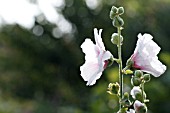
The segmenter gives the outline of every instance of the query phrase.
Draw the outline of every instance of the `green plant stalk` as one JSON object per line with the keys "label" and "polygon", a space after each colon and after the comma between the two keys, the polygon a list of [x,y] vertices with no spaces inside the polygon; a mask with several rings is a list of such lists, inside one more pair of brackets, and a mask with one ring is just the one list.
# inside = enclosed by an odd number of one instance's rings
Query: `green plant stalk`
{"label": "green plant stalk", "polygon": [[120,103],[123,97],[123,80],[122,67],[122,59],[121,52],[122,54],[121,47],[121,36],[120,38],[121,34],[121,27],[117,27],[119,39],[118,37],[118,58],[120,62],[119,63],[119,76],[120,90],[120,95],[119,99],[121,100],[119,100],[120,106],[120,111],[122,107],[121,103]]}
{"label": "green plant stalk", "polygon": [[143,81],[141,85],[142,95],[142,101],[144,104],[144,85]]}

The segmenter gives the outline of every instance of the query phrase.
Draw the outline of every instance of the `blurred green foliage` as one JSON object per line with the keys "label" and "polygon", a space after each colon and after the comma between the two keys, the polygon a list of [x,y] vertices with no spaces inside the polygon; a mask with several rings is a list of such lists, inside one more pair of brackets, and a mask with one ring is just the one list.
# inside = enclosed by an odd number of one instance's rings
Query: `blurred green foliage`
{"label": "blurred green foliage", "polygon": [[[39,25],[43,27],[44,31],[43,35],[39,36],[34,35],[31,30],[25,30],[16,25],[10,26],[5,26],[1,29],[0,36],[0,109],[0,113],[110,113],[116,111],[118,107],[117,102],[117,98],[106,93],[107,87],[109,83],[118,81],[118,71],[116,62],[112,67],[105,70],[102,76],[93,87],[87,87],[80,75],[79,67],[84,63],[84,55],[80,48],[80,46],[87,36],[93,40],[93,28],[95,27],[104,29],[102,36],[107,49],[111,51],[116,58],[117,54],[117,47],[111,44],[110,39],[111,34],[117,31],[112,26],[109,16],[109,12],[112,5],[121,6],[125,7],[125,13],[123,17],[125,22],[123,33],[124,38],[123,53],[123,64],[125,65],[126,61],[133,52],[136,42],[138,33],[149,33],[153,35],[155,40],[161,47],[160,60],[169,67],[170,65],[170,28],[170,14],[169,16],[170,8],[170,0],[126,0],[128,1],[120,0],[100,0],[100,5],[96,9],[92,10],[87,7],[84,0],[66,0],[66,6],[62,12],[67,19],[77,28],[74,34],[74,38],[70,38],[73,36],[64,36],[58,39],[53,37],[51,33],[52,27],[54,25],[47,24],[45,25],[37,22],[36,25]],[[165,74],[158,78],[152,78],[150,82],[145,85],[146,92],[150,101],[148,104],[149,113],[170,113],[170,96],[169,98],[170,90],[170,72],[168,68]],[[131,86],[129,86],[130,76],[125,76],[125,91],[129,91]]]}

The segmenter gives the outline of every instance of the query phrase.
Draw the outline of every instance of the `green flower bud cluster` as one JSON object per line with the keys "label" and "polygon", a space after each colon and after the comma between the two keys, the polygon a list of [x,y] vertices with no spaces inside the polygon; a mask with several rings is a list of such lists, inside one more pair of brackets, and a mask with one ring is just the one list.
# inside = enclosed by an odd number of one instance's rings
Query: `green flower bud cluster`
{"label": "green flower bud cluster", "polygon": [[124,21],[123,20],[120,16],[121,15],[124,13],[124,8],[122,7],[116,8],[118,7],[112,6],[110,13],[110,18],[113,20],[112,23],[114,27],[122,27],[124,25]]}
{"label": "green flower bud cluster", "polygon": [[146,113],[147,111],[147,106],[145,104],[146,100],[145,102],[146,98],[146,95],[144,91],[141,87],[137,86],[134,86],[130,93],[132,96],[132,97],[134,100],[133,104],[135,109],[135,113]]}
{"label": "green flower bud cluster", "polygon": [[147,113],[147,107],[145,103],[150,101],[146,99],[146,93],[144,91],[144,85],[145,83],[150,81],[150,74],[144,74],[141,70],[137,70],[134,72],[134,76],[132,76],[131,80],[131,84],[134,86],[132,90],[131,91],[132,98],[136,101],[134,102],[139,101],[136,103],[134,103],[134,106],[136,106],[135,111],[137,113]]}
{"label": "green flower bud cluster", "polygon": [[141,76],[142,77],[143,76],[143,72],[139,70],[136,70],[134,75],[136,76],[132,76],[131,80],[131,84],[134,86],[139,86],[142,82]]}
{"label": "green flower bud cluster", "polygon": [[134,76],[132,76],[131,80],[131,84],[134,86],[138,86],[142,83],[149,82],[150,80],[150,74],[143,74],[143,72],[139,70],[136,70],[134,74]]}
{"label": "green flower bud cluster", "polygon": [[121,101],[120,101],[122,108],[116,113],[127,113],[127,111],[132,105],[132,103],[129,98],[129,93],[127,92],[125,92]]}

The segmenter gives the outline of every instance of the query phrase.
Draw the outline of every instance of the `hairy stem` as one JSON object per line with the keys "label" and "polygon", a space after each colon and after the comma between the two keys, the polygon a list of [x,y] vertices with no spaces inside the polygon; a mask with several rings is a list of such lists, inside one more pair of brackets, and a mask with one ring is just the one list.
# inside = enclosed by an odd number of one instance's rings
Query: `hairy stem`
{"label": "hairy stem", "polygon": [[[119,99],[120,103],[123,97],[123,80],[122,67],[122,57],[121,52],[122,54],[121,49],[121,28],[119,27],[116,29],[118,30],[118,34],[119,38],[118,39],[118,58],[120,62],[119,63],[119,76],[120,90],[120,101]],[[121,102],[120,104],[120,110],[122,107]]]}

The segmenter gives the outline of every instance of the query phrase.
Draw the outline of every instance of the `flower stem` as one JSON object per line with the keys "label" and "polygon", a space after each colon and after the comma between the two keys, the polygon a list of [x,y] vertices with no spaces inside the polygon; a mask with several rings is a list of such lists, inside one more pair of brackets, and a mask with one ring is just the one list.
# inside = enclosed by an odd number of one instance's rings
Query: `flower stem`
{"label": "flower stem", "polygon": [[[123,80],[122,67],[122,62],[121,49],[121,27],[117,27],[119,39],[118,37],[118,58],[120,62],[119,63],[119,76],[120,90],[120,99],[119,101],[120,103],[123,97]],[[120,104],[120,110],[122,107],[121,102]]]}
{"label": "flower stem", "polygon": [[144,83],[141,84],[142,96],[142,101],[144,104],[144,98],[145,100],[144,93]]}

